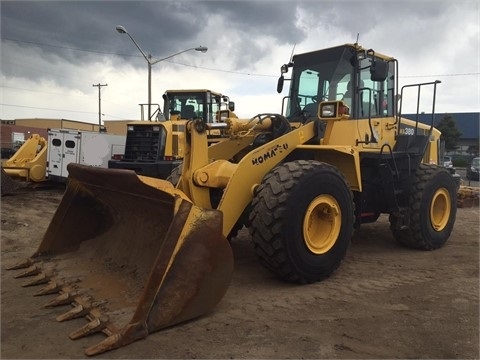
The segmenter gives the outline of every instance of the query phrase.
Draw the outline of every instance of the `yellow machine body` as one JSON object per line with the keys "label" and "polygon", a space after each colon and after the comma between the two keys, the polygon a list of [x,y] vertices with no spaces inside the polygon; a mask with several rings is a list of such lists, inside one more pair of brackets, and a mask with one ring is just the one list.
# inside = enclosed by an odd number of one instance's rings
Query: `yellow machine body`
{"label": "yellow machine body", "polygon": [[[26,269],[16,277],[36,275],[27,285],[48,284],[36,294],[59,293],[47,306],[69,304],[73,308],[58,317],[58,322],[85,315],[89,323],[69,336],[73,339],[102,331],[108,338],[86,350],[86,355],[95,355],[130,343],[161,329],[202,315],[212,310],[226,292],[233,272],[233,256],[229,241],[243,225],[249,228],[255,250],[262,263],[284,280],[300,283],[319,281],[332,274],[344,258],[355,226],[376,220],[380,213],[388,213],[395,238],[402,244],[425,250],[439,249],[449,237],[455,218],[455,186],[447,172],[437,166],[440,133],[430,125],[402,118],[390,108],[385,116],[359,117],[355,105],[350,109],[343,100],[327,97],[315,103],[314,115],[294,112],[298,98],[295,83],[291,88],[290,117],[279,114],[259,114],[250,119],[224,118],[218,123],[209,123],[201,118],[179,123],[175,129],[175,121],[154,123],[172,132],[171,147],[183,150],[181,173],[174,182],[139,175],[130,170],[94,168],[70,163],[68,186],[60,204],[36,252],[24,262],[13,265],[9,269]],[[386,67],[390,72],[394,59],[348,44],[340,47],[294,57],[292,83],[297,79],[295,70],[311,73],[308,61],[326,62],[325,71],[339,68],[331,65],[332,55],[340,54],[345,69],[355,74],[366,68],[354,62],[370,59],[374,86],[387,80]],[[212,144],[209,140],[211,130],[220,130],[223,140]],[[390,104],[396,92],[388,88]],[[331,90],[336,78],[331,76]],[[364,90],[357,84],[357,94]]]}
{"label": "yellow machine body", "polygon": [[47,148],[47,142],[44,138],[37,134],[33,134],[27,139],[12,157],[4,162],[2,166],[6,173],[10,176],[16,178],[21,178],[27,181],[37,182],[41,182],[45,180],[46,170]]}
{"label": "yellow machine body", "polygon": [[[108,168],[134,170],[137,174],[147,176],[165,179],[171,174],[172,170],[180,165],[184,156],[185,149],[184,144],[185,131],[187,122],[196,119],[201,119],[208,124],[221,124],[226,118],[237,118],[234,112],[235,104],[226,95],[206,89],[179,89],[175,90],[168,90],[163,94],[164,104],[164,111],[156,121],[134,121],[127,124],[127,134],[124,154],[122,159],[113,159],[109,161]],[[217,143],[224,138],[222,131],[214,127],[208,130],[209,143]]]}

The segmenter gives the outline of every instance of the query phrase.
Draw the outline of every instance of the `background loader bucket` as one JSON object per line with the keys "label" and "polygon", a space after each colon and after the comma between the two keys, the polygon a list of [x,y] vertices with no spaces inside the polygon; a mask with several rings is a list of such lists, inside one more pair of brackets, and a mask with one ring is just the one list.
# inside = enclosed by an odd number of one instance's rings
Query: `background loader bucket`
{"label": "background loader bucket", "polygon": [[152,332],[201,315],[211,310],[224,295],[229,285],[233,269],[233,255],[229,244],[222,234],[222,214],[218,211],[198,208],[180,196],[162,180],[158,180],[159,188],[144,184],[133,171],[106,169],[70,164],[68,168],[70,178],[66,191],[38,249],[32,257],[9,269],[24,269],[14,277],[34,276],[23,286],[46,284],[35,295],[58,293],[46,306],[71,305],[67,312],[57,317],[58,322],[83,316],[90,322],[69,336],[74,339],[99,331],[109,336],[99,343],[86,349],[86,355],[93,355],[122,346],[145,337]]}

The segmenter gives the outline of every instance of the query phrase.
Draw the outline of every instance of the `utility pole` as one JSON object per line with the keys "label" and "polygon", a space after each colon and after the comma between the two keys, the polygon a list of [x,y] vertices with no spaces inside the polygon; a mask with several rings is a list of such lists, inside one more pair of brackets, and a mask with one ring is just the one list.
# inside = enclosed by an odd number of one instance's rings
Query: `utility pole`
{"label": "utility pole", "polygon": [[101,130],[101,125],[102,127],[101,118],[101,87],[106,86],[108,86],[108,84],[103,84],[97,83],[99,84],[95,84],[91,85],[94,87],[98,87],[98,96],[99,108],[98,112],[99,122],[99,133]]}

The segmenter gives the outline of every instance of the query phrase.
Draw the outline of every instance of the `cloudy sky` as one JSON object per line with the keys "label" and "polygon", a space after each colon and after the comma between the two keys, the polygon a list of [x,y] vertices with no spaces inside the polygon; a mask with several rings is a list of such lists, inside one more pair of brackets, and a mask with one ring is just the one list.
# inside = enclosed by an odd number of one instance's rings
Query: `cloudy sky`
{"label": "cloudy sky", "polygon": [[[119,34],[115,29],[117,25],[123,25],[144,51],[155,59],[161,59],[184,50],[202,45],[208,47],[207,53],[189,51],[152,66],[152,103],[161,103],[161,96],[166,89],[206,88],[228,95],[236,104],[237,116],[248,118],[260,113],[281,111],[281,102],[287,91],[277,95],[276,85],[281,65],[289,61],[292,52],[301,53],[357,41],[357,33],[361,45],[399,59],[400,85],[438,80],[443,81],[438,87],[436,112],[480,112],[480,34],[480,10],[478,1],[463,0],[365,1],[332,0],[290,1],[9,1],[1,0],[1,52],[0,119],[37,118],[61,118],[98,123],[98,88],[95,84],[109,84],[101,88],[102,120],[140,119],[140,103],[147,103],[147,62],[126,34]],[[419,110],[429,112],[430,106]]]}

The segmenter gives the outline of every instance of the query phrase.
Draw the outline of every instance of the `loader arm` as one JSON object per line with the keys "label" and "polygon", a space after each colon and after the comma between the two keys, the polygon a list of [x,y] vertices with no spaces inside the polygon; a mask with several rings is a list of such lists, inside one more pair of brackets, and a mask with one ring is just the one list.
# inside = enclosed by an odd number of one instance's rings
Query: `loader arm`
{"label": "loader arm", "polygon": [[10,159],[4,162],[2,166],[6,173],[10,176],[16,178],[23,178],[27,181],[40,182],[45,180],[46,170],[47,148],[47,141],[38,134],[32,134]]}
{"label": "loader arm", "polygon": [[[250,151],[236,165],[225,159],[213,160],[209,159],[209,151],[206,145],[206,132],[203,132],[201,126],[197,126],[193,123],[189,126],[188,143],[189,148],[186,152],[182,176],[180,180],[179,188],[198,206],[205,208],[212,208],[209,196],[209,188],[221,187],[225,186],[222,197],[217,209],[223,213],[223,235],[227,236],[250,202],[255,188],[266,174],[289,155],[298,146],[312,139],[315,135],[316,123],[310,122]],[[221,171],[227,171],[229,176],[225,184],[219,184],[217,180]],[[225,146],[226,141],[238,143],[237,139],[223,141],[221,146]]]}
{"label": "loader arm", "polygon": [[237,169],[231,178],[224,192],[218,208],[223,214],[223,235],[228,234],[252,199],[255,189],[260,183],[263,177],[288,156],[299,145],[303,144],[311,139],[315,136],[315,122],[311,122],[303,126],[293,130],[286,134],[248,153],[237,165]]}

